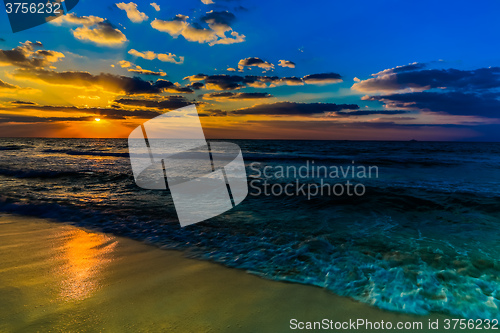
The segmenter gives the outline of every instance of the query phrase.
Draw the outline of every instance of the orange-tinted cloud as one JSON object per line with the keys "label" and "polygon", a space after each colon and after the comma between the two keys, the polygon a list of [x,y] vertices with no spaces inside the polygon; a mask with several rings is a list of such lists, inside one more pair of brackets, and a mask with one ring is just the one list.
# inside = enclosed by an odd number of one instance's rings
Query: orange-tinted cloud
{"label": "orange-tinted cloud", "polygon": [[[245,36],[233,31],[231,27],[227,24],[227,19],[228,15],[220,14],[221,12],[210,12],[201,19],[206,23],[207,23],[209,28],[202,28],[187,22],[188,16],[178,15],[172,20],[168,21],[156,19],[150,24],[156,30],[168,33],[175,38],[182,36],[188,41],[202,43],[207,43],[212,46],[218,44],[227,44],[240,43],[245,41]],[[222,21],[224,18],[226,21]],[[229,31],[229,37],[227,34]]]}
{"label": "orange-tinted cloud", "polygon": [[120,3],[117,3],[116,6],[120,9],[126,11],[127,16],[132,22],[136,23],[140,23],[148,19],[149,18],[145,13],[141,12],[137,9],[137,4],[136,4],[132,2],[128,3],[122,3],[124,2]]}
{"label": "orange-tinted cloud", "polygon": [[183,56],[178,56],[174,54],[170,53],[166,54],[161,54],[163,53],[157,54],[152,51],[148,51],[140,52],[134,49],[132,49],[128,51],[128,53],[134,56],[143,58],[147,60],[152,60],[157,59],[163,62],[169,62],[177,64],[181,64],[185,61]]}
{"label": "orange-tinted cloud", "polygon": [[73,32],[74,37],[80,40],[85,41],[89,41],[99,45],[108,46],[118,46],[126,42],[127,40],[126,36],[118,29],[113,27],[109,22],[100,22],[93,26],[85,26],[76,28]]}
{"label": "orange-tinted cloud", "polygon": [[296,64],[294,62],[285,60],[279,60],[279,62],[278,66],[291,68],[295,68]]}

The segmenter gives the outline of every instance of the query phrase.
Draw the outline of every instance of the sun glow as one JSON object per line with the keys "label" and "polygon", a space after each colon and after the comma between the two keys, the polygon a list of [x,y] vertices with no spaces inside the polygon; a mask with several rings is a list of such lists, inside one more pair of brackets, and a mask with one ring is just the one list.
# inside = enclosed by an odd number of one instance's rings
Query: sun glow
{"label": "sun glow", "polygon": [[95,118],[96,123],[97,122],[100,122],[102,120],[99,118]]}

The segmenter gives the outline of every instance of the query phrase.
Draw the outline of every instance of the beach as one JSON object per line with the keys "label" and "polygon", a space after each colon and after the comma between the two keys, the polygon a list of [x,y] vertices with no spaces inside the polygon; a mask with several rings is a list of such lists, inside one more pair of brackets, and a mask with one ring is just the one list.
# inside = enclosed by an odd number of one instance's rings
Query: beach
{"label": "beach", "polygon": [[[41,223],[35,223],[24,232],[1,231],[2,245],[18,254],[21,246],[33,258],[12,257],[4,263],[25,268],[35,265],[39,270],[16,273],[9,278],[17,283],[18,275],[33,276],[29,283],[49,278],[44,296],[50,306],[41,306],[35,311],[51,308],[59,299],[86,304],[91,299],[99,299],[99,288],[109,285],[104,300],[109,301],[109,290],[115,290],[118,306],[109,306],[90,317],[110,323],[112,317],[124,324],[134,312],[156,313],[189,313],[184,308],[195,309],[192,304],[201,304],[205,315],[209,306],[227,304],[227,312],[209,313],[208,320],[195,323],[245,321],[244,327],[272,327],[271,322],[286,329],[295,309],[305,309],[302,304],[318,304],[298,321],[313,321],[312,313],[322,319],[331,317],[351,319],[373,312],[373,318],[387,318],[389,313],[427,318],[429,314],[440,313],[470,320],[498,320],[500,303],[500,243],[498,201],[500,194],[499,145],[486,143],[352,142],[325,142],[239,140],[238,144],[244,153],[250,193],[241,204],[216,217],[181,228],[170,191],[143,189],[136,185],[131,170],[126,140],[62,139],[1,139],[2,157],[0,161],[0,213],[24,216],[23,223],[39,218],[53,221],[50,230],[71,224],[81,229],[57,232],[49,239],[36,233]],[[367,190],[363,195],[320,194],[319,187],[340,188],[349,182]],[[110,308],[120,308],[129,303],[118,297],[143,298],[152,304],[137,306],[123,318],[119,309],[114,316]],[[181,289],[165,277],[193,270],[210,271],[200,276],[182,275],[178,281],[193,281]],[[341,312],[352,307],[331,300],[333,294],[365,305],[354,311]],[[148,281],[161,280],[161,288],[140,289],[132,280]],[[354,166],[357,171],[338,176],[312,171],[317,170],[348,170]],[[303,289],[304,293],[321,292],[319,300],[292,295]],[[366,178],[358,169],[375,165],[377,172]],[[182,324],[204,316],[197,311],[190,318],[179,317]],[[263,287],[244,289],[247,278]],[[17,322],[9,304],[1,311]],[[117,290],[116,281],[121,285],[130,284],[129,289]],[[45,320],[50,324],[62,319],[56,316]],[[191,288],[207,284],[209,291]],[[19,302],[21,297],[9,296],[10,302]],[[248,312],[251,308],[262,309],[261,314]],[[178,294],[187,290],[197,291],[185,296]],[[222,287],[229,296],[221,300]],[[43,244],[52,244],[50,248],[37,249]],[[238,281],[234,289],[227,289],[234,281]],[[90,236],[84,230],[99,231]],[[277,193],[282,188],[293,193]],[[26,261],[16,264],[12,258]],[[277,308],[284,315],[278,319]],[[89,304],[92,309],[102,304]],[[242,313],[234,316],[237,307]],[[235,294],[240,303],[231,299]],[[30,311],[18,310],[19,315]]]}
{"label": "beach", "polygon": [[[38,218],[1,214],[0,222],[0,332],[290,332],[290,320],[294,318],[300,321],[320,321],[326,318],[339,321],[362,318],[373,321],[409,322],[420,321],[427,325],[428,320],[449,318],[441,315],[415,316],[384,311],[337,295],[317,287],[266,280],[240,270],[227,268],[210,262],[185,258],[181,252],[162,249],[136,241]],[[360,328],[357,332],[368,331]]]}

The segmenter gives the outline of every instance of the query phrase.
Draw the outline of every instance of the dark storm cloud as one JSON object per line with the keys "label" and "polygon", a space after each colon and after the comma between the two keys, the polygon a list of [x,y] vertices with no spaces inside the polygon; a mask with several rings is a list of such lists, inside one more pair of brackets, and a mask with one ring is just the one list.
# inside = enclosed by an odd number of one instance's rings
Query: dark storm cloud
{"label": "dark storm cloud", "polygon": [[225,92],[221,92],[219,93],[213,93],[207,94],[200,96],[204,99],[211,100],[225,100],[229,99],[238,100],[247,100],[260,99],[269,98],[273,97],[273,96],[267,93],[253,92],[255,93],[249,93],[241,92],[243,93]]}
{"label": "dark storm cloud", "polygon": [[353,90],[370,93],[377,92],[395,92],[406,89],[427,90],[434,88],[440,88],[461,90],[468,91],[482,89],[500,88],[500,67],[492,67],[490,68],[482,68],[474,70],[442,69],[434,69],[417,71],[394,73],[387,75],[383,75],[355,83],[352,87]]}
{"label": "dark storm cloud", "polygon": [[[259,87],[265,87],[268,85],[277,85],[281,84],[290,85],[301,85],[305,82],[309,84],[325,84],[341,82],[342,80],[340,75],[335,73],[325,73],[321,74],[314,74],[308,75],[303,78],[293,77],[263,76],[249,75],[244,76],[234,75],[219,75],[205,76],[205,82],[208,83],[216,84],[219,89],[224,90],[225,86],[229,90],[241,88],[244,86]],[[197,77],[201,79],[202,74],[198,74]]]}
{"label": "dark storm cloud", "polygon": [[28,116],[13,114],[0,114],[0,123],[39,123],[56,122],[79,121],[86,121],[93,120],[93,117],[46,117]]}
{"label": "dark storm cloud", "polygon": [[12,103],[10,104],[23,105],[36,105],[36,103],[27,101],[13,101],[9,103]]}
{"label": "dark storm cloud", "polygon": [[382,95],[365,96],[361,99],[383,102],[390,109],[400,108],[442,113],[461,116],[476,116],[494,118],[500,118],[500,67],[481,68],[472,70],[444,69],[430,69],[418,70],[424,65],[418,64],[411,64],[407,66],[398,67],[375,74],[374,78],[358,82],[353,85],[351,89],[366,93],[382,93]]}
{"label": "dark storm cloud", "polygon": [[114,101],[120,105],[135,106],[153,108],[161,110],[172,110],[193,104],[195,103],[186,99],[182,96],[169,96],[168,98],[160,100],[133,99],[128,99],[122,98]]}
{"label": "dark storm cloud", "polygon": [[372,96],[368,99],[380,101],[392,108],[412,108],[426,111],[443,112],[454,115],[465,115],[489,117],[496,118],[500,118],[500,94],[481,94],[452,91],[453,92],[423,92],[396,94],[381,96]]}
{"label": "dark storm cloud", "polygon": [[161,79],[158,79],[154,84],[154,86],[165,91],[173,93],[192,93],[195,91],[189,87],[181,87],[169,81]]}
{"label": "dark storm cloud", "polygon": [[315,74],[307,75],[303,77],[303,81],[309,84],[325,84],[342,82],[342,78],[340,74],[336,73],[323,73],[321,74]]}
{"label": "dark storm cloud", "polygon": [[205,84],[201,82],[194,82],[185,86],[194,90],[198,90],[205,86]]}
{"label": "dark storm cloud", "polygon": [[343,110],[358,110],[360,106],[353,104],[318,103],[307,103],[285,102],[276,102],[278,103],[254,105],[254,106],[233,111],[232,114],[245,115],[310,115],[321,114],[327,112],[335,112]]}
{"label": "dark storm cloud", "polygon": [[358,116],[377,115],[391,115],[404,114],[411,113],[411,111],[407,110],[358,110],[354,111],[339,111],[335,113],[336,115],[347,116]]}
{"label": "dark storm cloud", "polygon": [[205,82],[207,89],[222,90],[232,90],[239,89],[245,86],[243,83],[244,82],[244,78],[240,76],[234,75],[228,75],[222,74],[220,75],[213,75],[205,77]]}
{"label": "dark storm cloud", "polygon": [[127,117],[143,119],[150,119],[162,113],[158,111],[142,110],[127,110],[116,108],[80,108],[73,106],[63,106],[41,105],[30,105],[23,102],[22,104],[16,103],[16,108],[0,108],[0,110],[11,111],[14,109],[19,111],[32,110],[44,112],[88,113],[94,116],[99,116],[114,119],[124,119]]}
{"label": "dark storm cloud", "polygon": [[342,82],[341,76],[336,73],[323,73],[321,74],[315,74],[307,75],[302,78],[296,77],[285,77],[258,75],[248,75],[244,76],[223,74],[215,75],[198,74],[185,77],[184,80],[188,80],[192,82],[197,82],[204,81],[207,90],[234,90],[246,87],[261,88],[271,87],[279,85],[288,85],[290,86],[303,85],[305,81],[308,84],[318,84],[318,85]]}
{"label": "dark storm cloud", "polygon": [[88,72],[76,71],[59,72],[41,69],[19,69],[13,75],[18,78],[37,79],[50,84],[61,85],[70,85],[78,87],[88,87],[97,86],[107,91],[127,94],[131,95],[136,94],[158,94],[169,90],[174,92],[189,93],[194,92],[189,88],[185,88],[179,87],[168,81],[161,79],[155,82],[142,80],[140,77],[130,77],[106,73],[102,73],[95,75]]}

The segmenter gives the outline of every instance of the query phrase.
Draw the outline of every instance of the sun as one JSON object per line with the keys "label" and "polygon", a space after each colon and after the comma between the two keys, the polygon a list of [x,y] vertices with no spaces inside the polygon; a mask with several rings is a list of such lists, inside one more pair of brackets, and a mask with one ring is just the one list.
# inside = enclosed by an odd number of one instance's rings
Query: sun
{"label": "sun", "polygon": [[102,120],[99,118],[95,118],[96,123],[97,122],[100,122]]}

